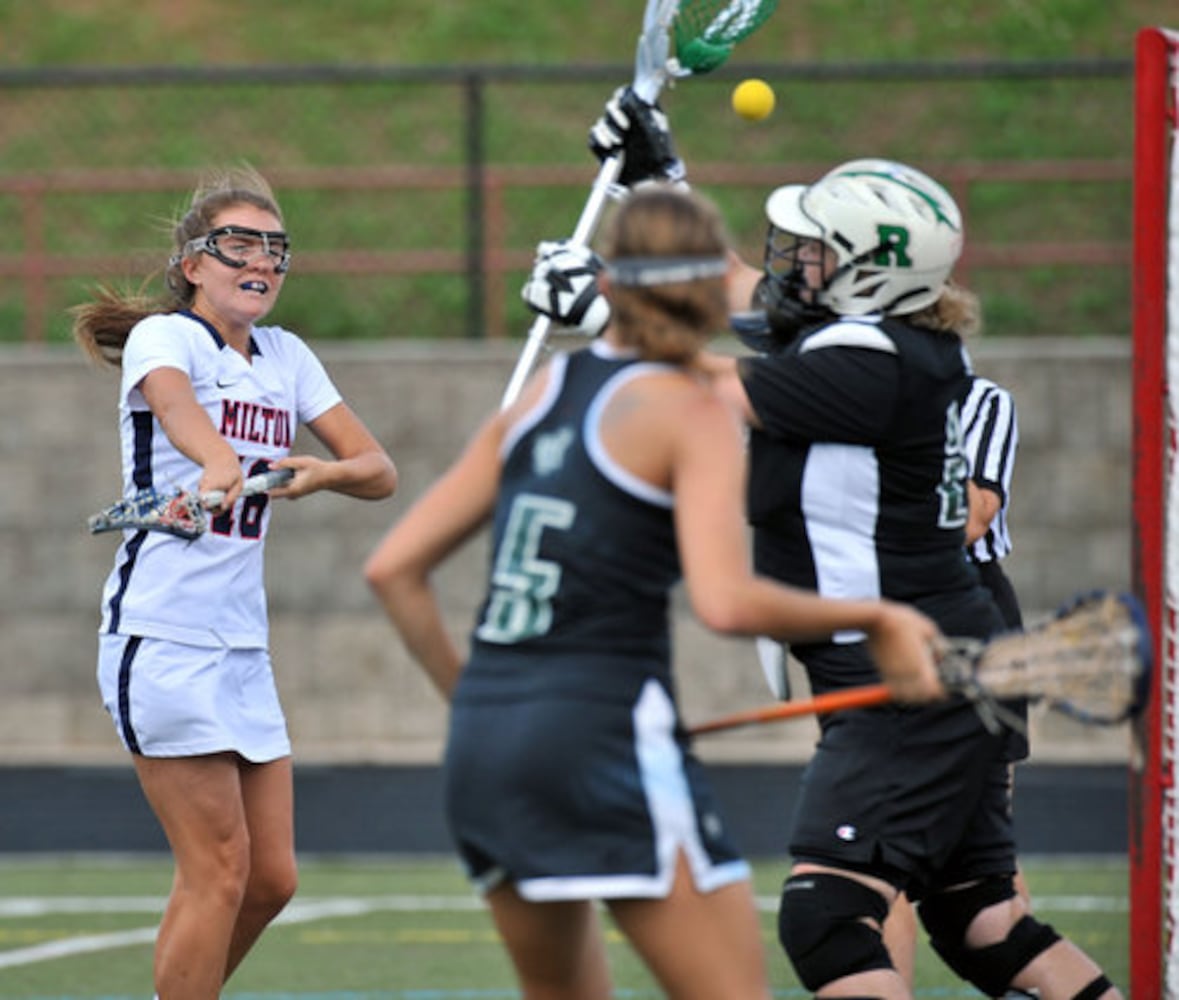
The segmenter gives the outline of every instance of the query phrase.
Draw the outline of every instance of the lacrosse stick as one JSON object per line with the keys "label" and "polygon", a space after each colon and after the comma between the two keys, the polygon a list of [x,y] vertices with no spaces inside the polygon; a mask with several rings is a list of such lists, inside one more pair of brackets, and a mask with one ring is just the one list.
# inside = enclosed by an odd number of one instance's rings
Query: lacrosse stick
{"label": "lacrosse stick", "polygon": [[[1022,632],[1007,633],[988,641],[952,638],[939,653],[938,671],[947,690],[973,701],[988,724],[998,721],[1012,722],[998,701],[1021,699],[1040,702],[1086,723],[1112,725],[1138,714],[1145,702],[1151,667],[1151,642],[1143,608],[1132,595],[1097,591],[1081,597],[1048,622]],[[695,736],[749,725],[884,704],[894,700],[887,687],[881,683],[832,692],[805,701],[778,703],[719,717],[691,728]]]}
{"label": "lacrosse stick", "polygon": [[[723,64],[736,44],[757,29],[775,10],[778,0],[648,0],[641,34],[638,40],[632,89],[647,105],[653,105],[669,79],[708,73]],[[622,157],[616,156],[603,161],[569,242],[581,246],[587,245],[601,219],[606,201],[622,169]],[[503,396],[501,407],[506,408],[514,402],[533,368],[550,332],[552,320],[543,314],[534,320]]]}
{"label": "lacrosse stick", "polygon": [[[221,491],[210,491],[199,495],[182,489],[167,491],[147,487],[129,498],[121,500],[89,517],[87,523],[91,534],[127,529],[163,532],[188,540],[196,539],[208,529],[206,509],[220,507],[226,495]],[[282,468],[270,470],[245,479],[240,497],[249,497],[289,483],[294,478],[294,470]]]}

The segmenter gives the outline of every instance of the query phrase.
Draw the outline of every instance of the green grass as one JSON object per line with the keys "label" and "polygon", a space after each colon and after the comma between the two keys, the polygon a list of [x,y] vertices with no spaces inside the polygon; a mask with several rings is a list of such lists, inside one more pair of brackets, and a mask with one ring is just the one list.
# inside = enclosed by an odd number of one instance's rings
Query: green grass
{"label": "green grass", "polygon": [[[274,31],[257,12],[231,0],[189,0],[182,12],[133,0],[55,0],[51,19],[34,3],[0,5],[0,65],[74,64],[119,65],[167,62],[182,65],[352,61],[372,63],[531,62],[555,64],[623,59],[618,41],[635,33],[643,0],[599,0],[595,3],[547,7],[525,0],[383,0],[348,0],[330,5],[312,0],[290,0],[284,6],[283,31]],[[1002,54],[1014,58],[1124,55],[1134,30],[1141,25],[1174,22],[1174,7],[1164,0],[1124,0],[1115,4],[1091,0],[1045,0],[1036,4],[1007,0],[982,7],[972,0],[909,0],[904,4],[865,4],[857,0],[783,0],[771,24],[742,45],[749,58],[840,60],[865,58],[966,58]]]}
{"label": "green grass", "polygon": [[[854,156],[885,155],[933,168],[957,163],[1041,160],[1130,161],[1134,83],[1128,74],[1056,80],[946,79],[827,80],[796,75],[799,65],[819,66],[993,60],[1131,59],[1137,29],[1174,20],[1173,0],[1005,2],[981,8],[971,0],[926,0],[871,6],[849,0],[803,0],[787,4],[736,52],[722,73],[679,84],[664,97],[689,169],[773,166],[782,183],[811,177],[814,170]],[[0,174],[38,176],[46,172],[170,168],[184,172],[176,191],[49,195],[35,207],[0,191],[0,254],[18,258],[28,239],[27,212],[44,212],[37,224],[51,253],[105,256],[119,277],[140,274],[140,260],[162,260],[167,242],[157,222],[176,214],[191,179],[203,167],[245,158],[269,173],[288,169],[402,165],[458,169],[466,156],[466,94],[456,83],[379,82],[121,86],[13,86],[0,89]],[[32,3],[0,4],[0,68],[350,66],[459,68],[628,66],[642,3],[624,0],[546,7],[519,0],[398,0],[395,17],[384,0],[293,0],[283,5],[283,31],[276,32],[229,0],[191,0],[182,11],[128,0],[59,0],[50,18]],[[461,190],[301,191],[279,188],[296,248],[294,276],[273,318],[313,338],[450,337],[463,335],[468,290],[461,274],[399,273],[324,279],[300,270],[300,254],[348,249],[464,252],[467,203]],[[567,165],[581,172],[570,187],[508,187],[491,246],[527,256],[538,240],[571,232],[593,170],[584,139],[612,84],[581,82],[492,82],[482,91],[484,153],[490,166]],[[1008,267],[1000,264],[972,270],[969,282],[983,294],[991,334],[1098,336],[1129,332],[1129,262],[1100,266]],[[1131,189],[1121,180],[1097,184],[1025,183],[975,185],[966,193],[969,239],[1019,249],[1034,241],[1129,243]],[[767,184],[718,181],[700,184],[721,203],[743,250],[759,255]],[[778,110],[762,126],[740,122],[727,107],[732,82],[754,66],[778,91]],[[68,341],[67,307],[86,295],[86,279],[48,281],[49,339]],[[27,310],[17,279],[0,283],[0,341],[21,339]],[[530,320],[516,293],[524,274],[517,267],[504,274],[496,301],[509,334],[522,335]]]}
{"label": "green grass", "polygon": [[[446,859],[318,859],[304,859],[300,890],[283,923],[272,926],[228,986],[225,1000],[376,1000],[452,1000],[514,996],[511,969],[490,923],[453,861]],[[170,866],[163,859],[21,858],[0,859],[0,998],[106,1000],[150,997],[151,943],[118,944],[120,936],[154,929],[170,880]],[[1034,859],[1024,865],[1038,913],[1090,953],[1118,984],[1127,984],[1127,872],[1124,860]],[[774,989],[778,997],[806,997],[777,948],[774,910],[784,865],[763,860],[756,865],[755,880]],[[660,995],[626,943],[611,929],[608,935],[619,997],[653,997]],[[954,979],[922,944],[918,957],[917,997],[944,1000],[980,996]],[[14,963],[31,949],[53,944],[63,949],[85,937],[96,938],[94,950],[47,960]],[[17,899],[59,902],[43,914],[13,905]],[[349,901],[356,912],[335,916],[326,910],[330,901]]]}

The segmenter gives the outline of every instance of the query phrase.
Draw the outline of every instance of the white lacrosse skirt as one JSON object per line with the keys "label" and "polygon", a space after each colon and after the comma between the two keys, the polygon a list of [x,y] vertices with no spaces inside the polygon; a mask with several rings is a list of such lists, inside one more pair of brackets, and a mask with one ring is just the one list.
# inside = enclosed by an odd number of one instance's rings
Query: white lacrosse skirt
{"label": "white lacrosse skirt", "polygon": [[271,761],[291,754],[290,742],[273,675],[269,652],[264,648],[203,647],[150,638],[106,634],[99,637],[98,682],[103,701],[127,750],[150,757],[184,757],[231,751],[255,763]]}

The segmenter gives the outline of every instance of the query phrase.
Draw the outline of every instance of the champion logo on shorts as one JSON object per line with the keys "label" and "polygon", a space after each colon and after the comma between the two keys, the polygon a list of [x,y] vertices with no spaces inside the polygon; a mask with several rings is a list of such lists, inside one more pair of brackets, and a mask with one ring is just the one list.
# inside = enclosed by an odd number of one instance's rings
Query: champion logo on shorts
{"label": "champion logo on shorts", "polygon": [[841,840],[847,842],[855,841],[858,837],[858,830],[853,824],[842,824],[835,829],[836,836]]}

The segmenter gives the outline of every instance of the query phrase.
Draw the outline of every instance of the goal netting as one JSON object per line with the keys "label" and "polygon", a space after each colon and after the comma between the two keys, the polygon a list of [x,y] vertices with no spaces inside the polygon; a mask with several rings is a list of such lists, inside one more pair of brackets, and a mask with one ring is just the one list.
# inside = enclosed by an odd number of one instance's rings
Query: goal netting
{"label": "goal netting", "polygon": [[1138,33],[1135,62],[1135,91],[1133,320],[1134,436],[1133,464],[1134,580],[1154,629],[1157,664],[1148,708],[1136,725],[1130,788],[1130,997],[1179,999],[1179,791],[1176,787],[1176,754],[1179,743],[1179,450],[1179,158],[1176,154],[1177,109],[1179,105],[1179,31],[1148,27]]}

